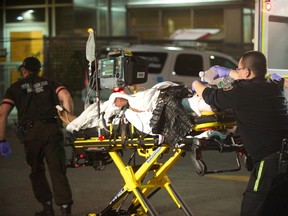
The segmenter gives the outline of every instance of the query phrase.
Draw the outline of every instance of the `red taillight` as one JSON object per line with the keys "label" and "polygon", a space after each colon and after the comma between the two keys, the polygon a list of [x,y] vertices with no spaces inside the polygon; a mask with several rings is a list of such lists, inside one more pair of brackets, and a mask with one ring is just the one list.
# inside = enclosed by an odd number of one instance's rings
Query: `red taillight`
{"label": "red taillight", "polygon": [[266,2],[266,6],[265,4],[266,11],[270,11],[272,7],[270,1],[271,0],[267,1]]}

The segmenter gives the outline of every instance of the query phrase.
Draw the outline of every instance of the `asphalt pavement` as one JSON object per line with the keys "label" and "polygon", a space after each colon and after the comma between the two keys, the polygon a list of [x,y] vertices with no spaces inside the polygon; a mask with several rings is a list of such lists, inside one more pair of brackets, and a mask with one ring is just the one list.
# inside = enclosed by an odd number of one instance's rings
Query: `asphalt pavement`
{"label": "asphalt pavement", "polygon": [[[190,155],[186,153],[186,156],[180,158],[168,173],[168,175],[174,187],[191,210],[194,216],[238,216],[240,212],[240,207],[243,193],[247,183],[249,174],[242,162],[242,169],[236,172],[213,174],[209,174],[202,176],[197,175],[191,162]],[[12,154],[7,158],[0,157],[0,216],[33,216],[35,212],[41,209],[41,205],[36,201],[33,195],[29,179],[29,169],[24,160],[24,155],[23,146],[19,141],[15,134],[15,127],[13,124],[13,118],[10,117],[7,133],[7,139],[12,147]],[[112,163],[106,167],[103,171],[95,171],[93,167],[69,168],[67,174],[72,188],[74,203],[72,208],[73,216],[85,216],[90,213],[99,213],[104,209],[123,186],[123,180],[116,166]],[[160,216],[177,216],[185,215],[182,210],[177,207],[166,191],[162,189],[149,200]],[[214,169],[233,168],[236,166],[235,153],[220,153],[216,151],[203,152],[203,158],[207,165],[208,169]],[[123,162],[127,161],[131,153],[129,150],[124,150]],[[56,215],[60,216],[60,210],[55,205]],[[70,151],[68,147],[66,152],[69,159]]]}

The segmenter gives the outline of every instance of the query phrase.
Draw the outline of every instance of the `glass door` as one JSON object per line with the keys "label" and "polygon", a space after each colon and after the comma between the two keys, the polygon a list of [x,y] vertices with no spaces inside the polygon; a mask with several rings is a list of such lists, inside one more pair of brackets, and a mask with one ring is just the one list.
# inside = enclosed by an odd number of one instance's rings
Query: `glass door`
{"label": "glass door", "polygon": [[6,25],[5,32],[5,36],[6,40],[5,41],[4,46],[8,54],[6,60],[4,74],[4,82],[6,87],[17,80],[20,74],[17,69],[22,62],[25,57],[32,56],[38,57],[40,61],[43,62],[43,36],[46,35],[47,29],[45,25],[41,24],[42,25],[33,24],[33,26],[24,24],[12,24]]}

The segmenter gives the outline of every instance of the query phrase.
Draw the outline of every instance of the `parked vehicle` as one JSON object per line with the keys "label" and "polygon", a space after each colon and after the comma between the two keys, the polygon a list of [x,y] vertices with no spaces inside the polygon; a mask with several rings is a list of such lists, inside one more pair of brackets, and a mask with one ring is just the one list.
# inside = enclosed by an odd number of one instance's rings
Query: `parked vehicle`
{"label": "parked vehicle", "polygon": [[146,88],[151,87],[156,84],[163,81],[169,81],[190,86],[195,79],[199,79],[199,72],[207,70],[214,65],[218,65],[233,69],[237,68],[237,61],[230,56],[225,54],[213,51],[209,51],[199,50],[191,48],[173,47],[165,46],[143,45],[134,45],[126,49],[131,50],[133,55],[139,56],[143,57],[149,61],[148,74],[148,81],[144,84],[140,85]]}
{"label": "parked vehicle", "polygon": [[[194,48],[186,48],[173,46],[145,45],[132,45],[132,46],[121,48],[122,49],[132,53],[135,56],[139,56],[145,58],[149,62],[148,71],[148,78],[146,83],[136,85],[136,89],[141,90],[149,88],[160,82],[166,81],[170,81],[191,87],[192,82],[196,79],[199,79],[199,72],[207,70],[214,65],[218,65],[233,69],[237,68],[237,61],[230,56],[219,52],[202,50],[198,50]],[[112,91],[111,89],[102,89],[100,92],[100,98],[104,100],[108,99]],[[105,59],[108,53],[106,49],[100,56]],[[134,87],[127,90],[131,92],[135,90]]]}

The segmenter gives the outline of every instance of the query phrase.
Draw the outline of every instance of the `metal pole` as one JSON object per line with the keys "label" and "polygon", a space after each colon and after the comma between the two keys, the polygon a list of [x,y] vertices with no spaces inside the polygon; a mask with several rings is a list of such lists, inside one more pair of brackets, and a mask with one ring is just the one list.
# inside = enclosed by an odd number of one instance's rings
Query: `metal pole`
{"label": "metal pole", "polygon": [[111,37],[112,35],[112,12],[111,8],[112,10],[112,5],[111,0],[107,0],[107,14],[108,30],[108,36]]}

